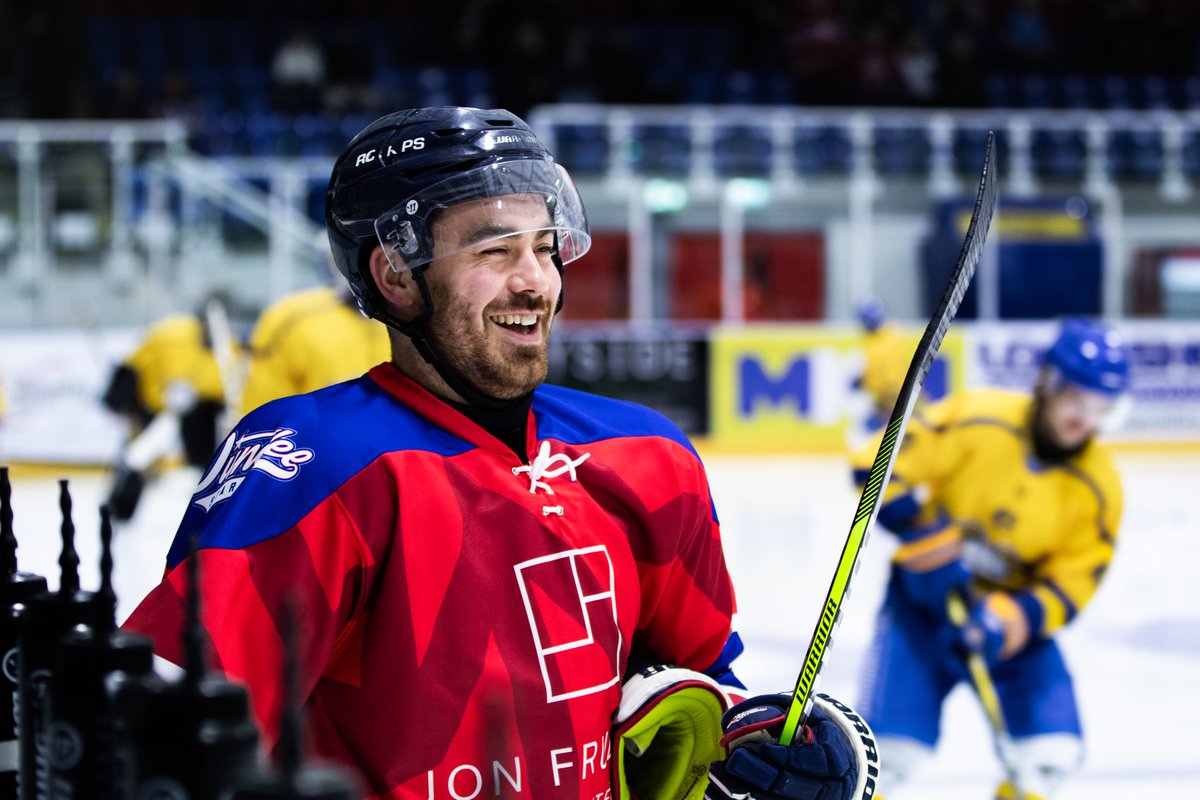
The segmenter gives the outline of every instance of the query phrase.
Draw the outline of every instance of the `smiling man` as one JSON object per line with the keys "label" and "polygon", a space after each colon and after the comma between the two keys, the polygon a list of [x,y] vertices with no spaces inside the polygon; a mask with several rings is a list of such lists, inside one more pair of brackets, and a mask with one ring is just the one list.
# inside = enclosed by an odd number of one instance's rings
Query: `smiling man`
{"label": "smiling man", "polygon": [[571,179],[522,120],[503,110],[428,108],[390,114],[364,128],[335,163],[327,197],[327,227],[335,261],[364,313],[388,326],[393,357],[356,380],[265,404],[243,418],[204,475],[168,555],[168,573],[125,624],[154,636],[159,656],[179,664],[185,561],[198,558],[203,578],[203,616],[216,666],[247,685],[266,741],[272,746],[281,705],[279,612],[286,602],[297,609],[300,625],[297,673],[310,740],[317,753],[355,769],[372,798],[642,798],[820,797],[841,800],[868,796],[875,756],[868,728],[842,705],[819,698],[797,747],[770,741],[791,697],[767,696],[730,708],[740,687],[729,668],[742,646],[732,628],[734,597],[704,467],[685,435],[664,416],[636,405],[545,384],[549,335],[562,300],[564,268],[584,255],[591,242],[584,208]]}

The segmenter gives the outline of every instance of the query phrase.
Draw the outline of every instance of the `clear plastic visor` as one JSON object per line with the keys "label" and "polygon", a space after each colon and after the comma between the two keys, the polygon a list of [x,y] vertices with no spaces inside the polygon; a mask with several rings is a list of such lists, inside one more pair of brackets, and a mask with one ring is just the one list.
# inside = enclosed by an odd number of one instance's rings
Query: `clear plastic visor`
{"label": "clear plastic visor", "polygon": [[554,232],[558,254],[565,265],[579,258],[589,249],[591,240],[584,208],[573,181],[562,167],[549,161],[521,160],[487,165],[458,175],[416,193],[375,221],[375,231],[388,261],[394,270],[415,269],[434,260],[481,248],[496,240],[537,232]]}

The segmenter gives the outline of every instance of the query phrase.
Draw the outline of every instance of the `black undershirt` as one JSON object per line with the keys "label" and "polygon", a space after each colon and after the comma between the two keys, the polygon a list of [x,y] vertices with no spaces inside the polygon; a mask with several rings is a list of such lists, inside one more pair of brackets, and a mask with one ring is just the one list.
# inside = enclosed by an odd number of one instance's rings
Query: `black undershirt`
{"label": "black undershirt", "polygon": [[496,409],[482,408],[448,400],[448,404],[498,439],[507,446],[525,463],[529,457],[526,451],[526,436],[528,417],[532,402],[532,392]]}

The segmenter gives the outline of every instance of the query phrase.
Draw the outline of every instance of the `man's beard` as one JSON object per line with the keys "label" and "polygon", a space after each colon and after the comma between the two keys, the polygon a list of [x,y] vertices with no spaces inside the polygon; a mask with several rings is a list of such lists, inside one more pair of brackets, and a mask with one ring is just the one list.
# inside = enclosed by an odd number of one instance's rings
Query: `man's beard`
{"label": "man's beard", "polygon": [[449,293],[442,283],[430,282],[433,313],[426,325],[429,337],[440,357],[476,390],[485,395],[499,400],[511,400],[528,394],[545,380],[548,368],[547,345],[552,316],[548,302],[516,294],[501,310],[505,312],[526,311],[541,312],[542,338],[538,345],[521,347],[507,346],[487,329],[493,324],[486,319],[487,313],[479,315],[462,299]]}
{"label": "man's beard", "polygon": [[1064,447],[1054,437],[1049,424],[1043,412],[1045,400],[1039,391],[1034,397],[1030,412],[1030,425],[1032,442],[1035,456],[1044,464],[1061,464],[1076,456],[1084,450],[1091,441],[1091,436],[1086,437],[1074,447]]}

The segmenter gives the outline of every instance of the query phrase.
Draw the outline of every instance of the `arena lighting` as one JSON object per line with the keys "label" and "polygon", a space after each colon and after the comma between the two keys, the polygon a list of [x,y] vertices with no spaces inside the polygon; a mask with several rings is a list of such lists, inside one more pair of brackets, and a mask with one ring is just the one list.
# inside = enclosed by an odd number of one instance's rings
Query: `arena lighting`
{"label": "arena lighting", "polygon": [[726,185],[727,200],[742,210],[751,210],[763,208],[770,202],[771,196],[770,186],[766,180],[752,178],[733,178]]}
{"label": "arena lighting", "polygon": [[643,202],[647,210],[653,213],[668,213],[680,211],[688,205],[689,195],[687,188],[682,182],[657,178],[652,178],[645,181],[643,188]]}

